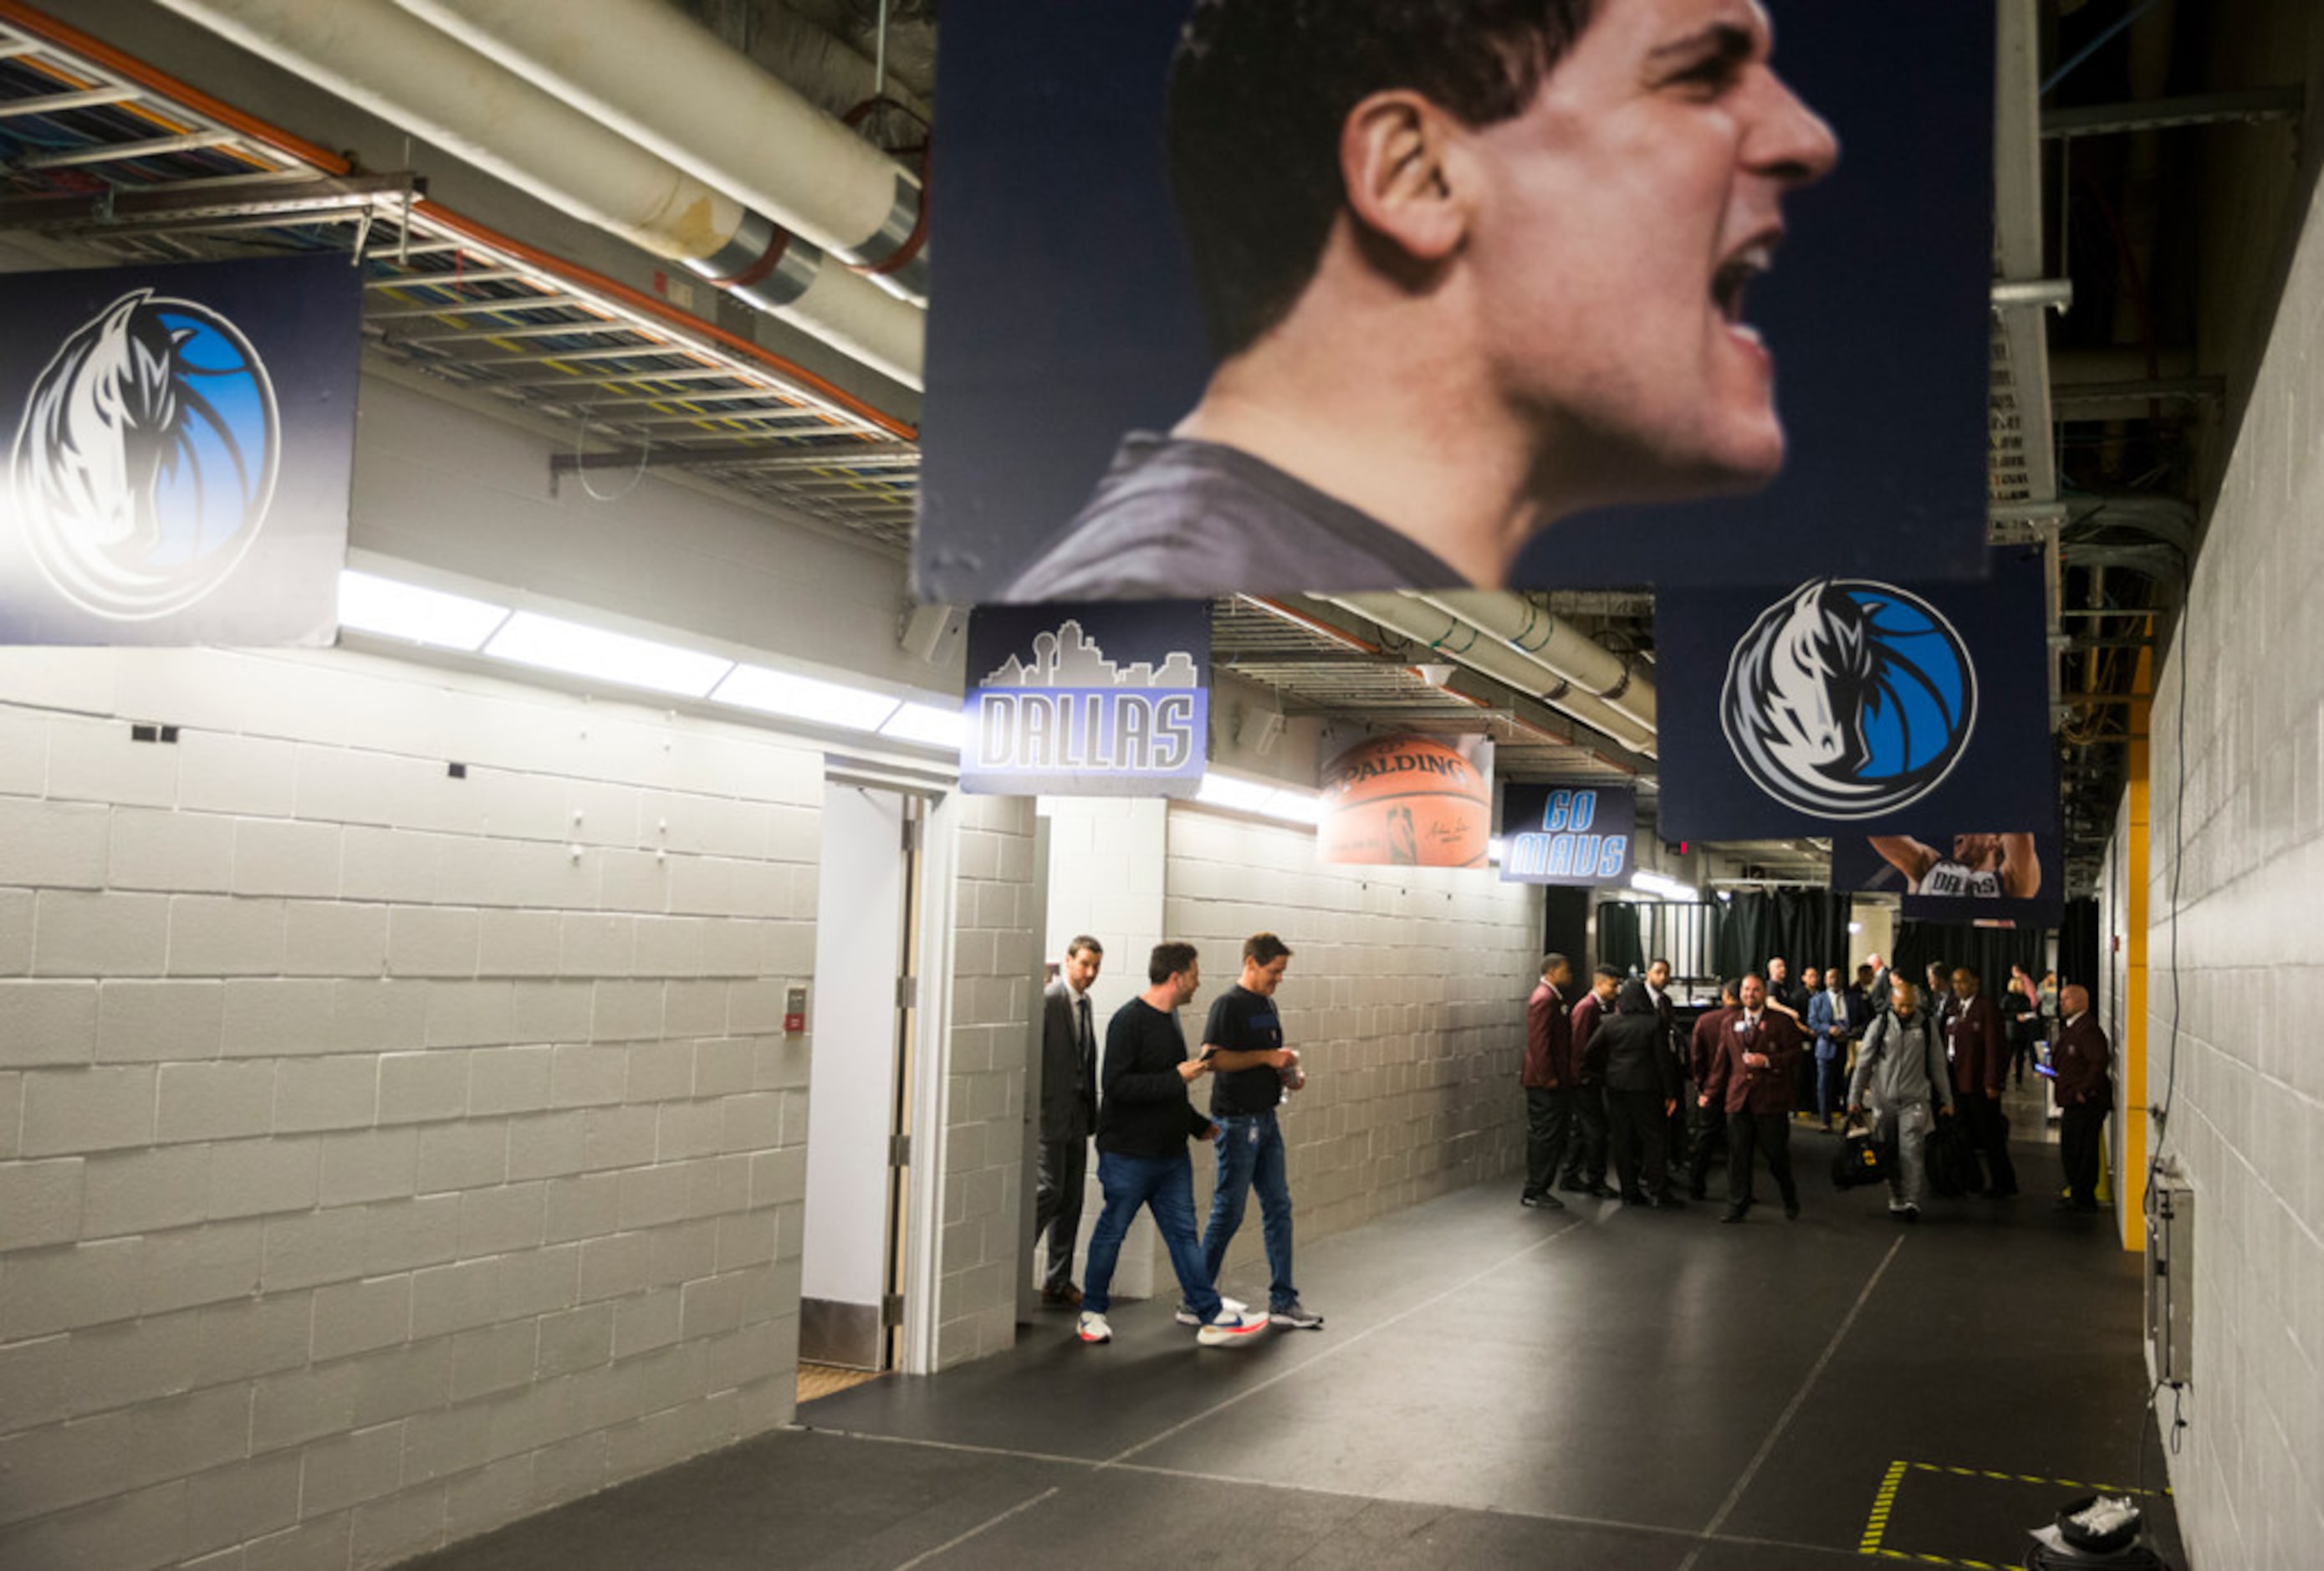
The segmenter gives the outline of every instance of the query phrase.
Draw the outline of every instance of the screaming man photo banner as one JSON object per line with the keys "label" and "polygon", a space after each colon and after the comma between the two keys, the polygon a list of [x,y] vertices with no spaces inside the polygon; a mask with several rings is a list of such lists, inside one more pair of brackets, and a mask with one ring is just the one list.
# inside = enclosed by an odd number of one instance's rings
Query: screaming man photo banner
{"label": "screaming man photo banner", "polygon": [[2040,831],[2013,833],[1834,834],[1830,886],[1836,892],[1900,894],[1900,916],[1914,921],[2052,929],[2063,920],[2064,895],[2061,837],[2053,821]]}
{"label": "screaming man photo banner", "polygon": [[342,255],[11,274],[0,282],[0,439],[7,442],[0,497],[0,643],[84,645],[328,645],[336,636],[337,578],[346,555],[363,274]]}
{"label": "screaming man photo banner", "polygon": [[1207,602],[1151,602],[1142,604],[977,608],[971,613],[965,643],[969,685],[964,702],[968,729],[962,753],[962,788],[969,793],[1192,797],[1199,788],[1207,757],[1211,609]]}
{"label": "screaming man photo banner", "polygon": [[1672,839],[1738,839],[1899,833],[1931,825],[2054,823],[2057,809],[2048,725],[2043,570],[2038,549],[1995,550],[1989,583],[1903,586],[1872,579],[1820,578],[1795,587],[1662,592],[1655,599],[1661,833]]}

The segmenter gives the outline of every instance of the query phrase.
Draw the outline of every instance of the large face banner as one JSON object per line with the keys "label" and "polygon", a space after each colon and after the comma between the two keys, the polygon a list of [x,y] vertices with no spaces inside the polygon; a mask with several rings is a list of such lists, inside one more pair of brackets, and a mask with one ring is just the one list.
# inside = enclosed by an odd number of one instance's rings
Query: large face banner
{"label": "large face banner", "polygon": [[1670,838],[1720,839],[1907,832],[1930,824],[1981,825],[2053,822],[2056,808],[2048,727],[2043,576],[2038,550],[1996,550],[1990,583],[1905,587],[1875,579],[1819,578],[1792,588],[1665,591],[1656,597],[1662,832]]}
{"label": "large face banner", "polygon": [[341,255],[15,275],[0,283],[0,439],[7,442],[0,499],[0,642],[57,644],[327,644],[335,637],[337,577],[346,555],[359,342],[361,275]]}
{"label": "large face banner", "polygon": [[1501,881],[1583,887],[1627,883],[1633,870],[1632,842],[1636,823],[1636,793],[1632,788],[1590,782],[1557,785],[1510,782],[1504,787]]}
{"label": "large face banner", "polygon": [[1975,577],[1985,536],[1993,51],[1992,7],[1946,0],[1549,0],[1517,7],[1478,0],[1019,0],[960,9],[944,26],[945,177],[931,188],[945,252],[930,322],[917,591],[949,604],[1432,587],[1711,584],[1765,575],[1770,557],[1841,576],[1877,576],[1908,559],[1920,580]]}
{"label": "large face banner", "polygon": [[2037,832],[1862,835],[1833,835],[1831,886],[1836,892],[1901,894],[1900,915],[1910,920],[2040,928],[2056,927],[2063,918],[2063,874],[2061,836],[2053,826]]}
{"label": "large face banner", "polygon": [[962,787],[970,793],[1192,797],[1200,786],[1206,760],[1210,633],[1210,605],[1194,602],[1125,605],[982,607],[972,613],[967,635],[966,738],[962,752]]}

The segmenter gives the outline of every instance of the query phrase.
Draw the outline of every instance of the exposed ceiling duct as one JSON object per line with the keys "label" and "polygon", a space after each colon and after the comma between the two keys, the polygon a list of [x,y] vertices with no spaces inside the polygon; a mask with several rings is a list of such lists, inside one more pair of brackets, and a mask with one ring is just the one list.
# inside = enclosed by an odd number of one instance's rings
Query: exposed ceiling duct
{"label": "exposed ceiling duct", "polygon": [[396,0],[399,5],[718,189],[730,193],[907,299],[926,302],[927,250],[920,180],[792,88],[661,0],[595,0],[586,7],[541,5],[538,0]]}
{"label": "exposed ceiling duct", "polygon": [[415,133],[490,174],[675,263],[909,387],[920,387],[924,313],[842,266],[828,264],[820,251],[742,204],[383,0],[160,0],[166,7]]}

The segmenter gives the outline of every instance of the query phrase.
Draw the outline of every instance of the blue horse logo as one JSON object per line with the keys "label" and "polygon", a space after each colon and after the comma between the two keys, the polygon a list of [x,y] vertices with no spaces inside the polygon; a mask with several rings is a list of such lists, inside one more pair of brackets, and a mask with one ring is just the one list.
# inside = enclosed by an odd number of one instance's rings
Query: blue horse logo
{"label": "blue horse logo", "polygon": [[1866,581],[1825,579],[1809,583],[1762,613],[1733,652],[1721,701],[1722,726],[1738,761],[1760,788],[1787,806],[1821,817],[1849,821],[1893,812],[1927,795],[1951,772],[1969,743],[1977,715],[1977,677],[1967,647],[1948,620],[1924,601],[1895,587]]}
{"label": "blue horse logo", "polygon": [[32,559],[55,588],[75,605],[106,619],[140,622],[181,611],[217,589],[244,558],[266,520],[280,462],[280,421],[274,390],[263,361],[235,324],[203,305],[140,289],[120,296],[69,335],[33,383],[16,436],[13,461],[18,513]]}

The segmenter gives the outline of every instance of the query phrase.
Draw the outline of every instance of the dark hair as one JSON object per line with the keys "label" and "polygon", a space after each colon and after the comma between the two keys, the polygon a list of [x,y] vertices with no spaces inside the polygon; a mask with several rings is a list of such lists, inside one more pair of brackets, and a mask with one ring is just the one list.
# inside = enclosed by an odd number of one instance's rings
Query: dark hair
{"label": "dark hair", "polygon": [[1194,946],[1182,942],[1166,942],[1156,945],[1151,953],[1148,968],[1149,984],[1158,984],[1185,971],[1196,962],[1198,952]]}
{"label": "dark hair", "polygon": [[1625,980],[1625,973],[1612,966],[1600,964],[1595,967],[1593,973],[1594,977],[1613,980],[1619,983]]}
{"label": "dark hair", "polygon": [[1263,931],[1250,936],[1242,946],[1242,956],[1244,961],[1263,966],[1272,964],[1277,958],[1288,958],[1295,953],[1275,933]]}
{"label": "dark hair", "polygon": [[1975,967],[1965,963],[1955,968],[1954,976],[1966,975],[1974,981],[1982,981],[1979,974]]}
{"label": "dark hair", "polygon": [[1520,114],[1590,22],[1598,0],[1372,0],[1356,14],[1342,0],[1196,0],[1171,61],[1167,94],[1169,171],[1214,352],[1221,359],[1240,353],[1283,320],[1312,280],[1345,198],[1339,152],[1344,124],[1356,106],[1374,93],[1400,88],[1419,92],[1469,125],[1487,125]]}
{"label": "dark hair", "polygon": [[1746,972],[1736,984],[1738,995],[1743,985],[1755,980],[1759,982],[1764,989],[1766,985],[1766,978],[1762,973],[1755,970]]}
{"label": "dark hair", "polygon": [[1551,952],[1544,956],[1541,965],[1541,975],[1545,977],[1563,966],[1570,964],[1568,956],[1560,952]]}
{"label": "dark hair", "polygon": [[1924,968],[1925,975],[1932,976],[1950,975],[1950,969],[1942,960],[1931,960]]}
{"label": "dark hair", "polygon": [[1076,935],[1068,943],[1065,952],[1067,957],[1084,952],[1102,956],[1104,950],[1098,939],[1089,934]]}
{"label": "dark hair", "polygon": [[1730,976],[1721,978],[1719,983],[1720,996],[1734,995],[1739,999],[1741,983],[1739,978]]}
{"label": "dark hair", "polygon": [[1674,970],[1667,957],[1656,956],[1648,961],[1647,969],[1651,970],[1655,965],[1661,965],[1667,970]]}
{"label": "dark hair", "polygon": [[1642,979],[1633,979],[1625,983],[1618,994],[1616,1007],[1616,1013],[1640,1014],[1654,1014],[1655,1009],[1648,989]]}

